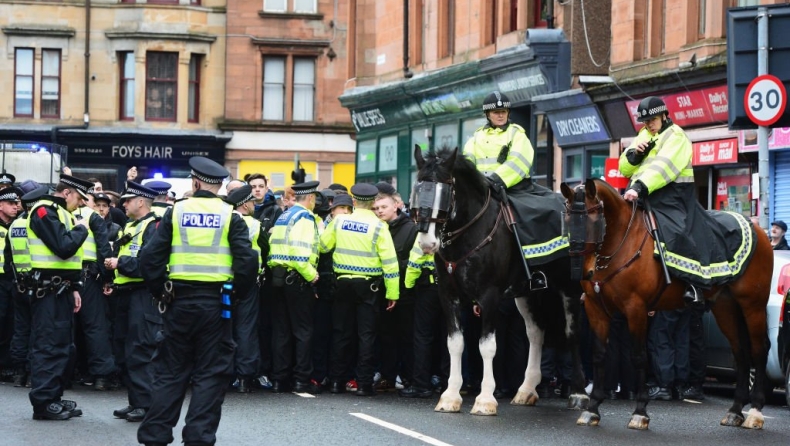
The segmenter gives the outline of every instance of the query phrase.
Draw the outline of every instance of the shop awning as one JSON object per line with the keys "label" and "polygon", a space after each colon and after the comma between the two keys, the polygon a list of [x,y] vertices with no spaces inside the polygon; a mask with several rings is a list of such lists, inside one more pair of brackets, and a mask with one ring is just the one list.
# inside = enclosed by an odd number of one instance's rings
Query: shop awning
{"label": "shop awning", "polygon": [[609,142],[611,138],[607,128],[597,108],[586,93],[579,89],[575,89],[556,93],[534,96],[532,100],[539,112],[545,113],[548,118],[558,145],[563,147],[586,144]]}

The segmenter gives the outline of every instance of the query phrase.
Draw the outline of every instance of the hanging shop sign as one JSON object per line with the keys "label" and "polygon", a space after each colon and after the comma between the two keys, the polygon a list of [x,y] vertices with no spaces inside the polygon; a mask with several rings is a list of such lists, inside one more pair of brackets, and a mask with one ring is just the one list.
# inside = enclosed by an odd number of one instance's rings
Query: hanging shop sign
{"label": "hanging shop sign", "polygon": [[[729,104],[726,85],[719,86],[658,96],[666,103],[671,118],[674,123],[682,127],[691,126],[696,126],[714,123],[726,123],[728,119],[728,108]],[[625,103],[635,130],[640,130],[644,124],[637,121],[637,108],[641,99],[629,101]]]}
{"label": "hanging shop sign", "polygon": [[724,164],[737,162],[738,150],[738,142],[737,138],[731,138],[720,140],[699,142],[693,143],[692,147],[693,151],[693,157],[692,164],[695,166]]}

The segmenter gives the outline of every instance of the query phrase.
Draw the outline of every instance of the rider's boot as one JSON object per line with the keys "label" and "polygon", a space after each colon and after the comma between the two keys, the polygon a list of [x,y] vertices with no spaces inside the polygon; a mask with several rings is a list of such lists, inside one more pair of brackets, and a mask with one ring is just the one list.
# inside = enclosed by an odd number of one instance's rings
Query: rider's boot
{"label": "rider's boot", "polygon": [[700,292],[692,285],[688,285],[684,293],[683,298],[687,306],[699,306],[705,304],[704,298]]}

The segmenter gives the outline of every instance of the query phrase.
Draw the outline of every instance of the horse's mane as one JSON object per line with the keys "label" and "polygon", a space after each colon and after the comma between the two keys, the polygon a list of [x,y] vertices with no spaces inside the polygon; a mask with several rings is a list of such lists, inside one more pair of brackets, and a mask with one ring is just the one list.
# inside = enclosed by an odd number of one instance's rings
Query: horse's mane
{"label": "horse's mane", "polygon": [[487,188],[487,183],[483,174],[476,168],[475,164],[463,155],[462,150],[447,146],[443,146],[436,152],[436,157],[440,159],[445,160],[452,155],[453,151],[458,150],[456,154],[455,161],[452,174],[455,178],[456,185],[475,185],[479,188]]}

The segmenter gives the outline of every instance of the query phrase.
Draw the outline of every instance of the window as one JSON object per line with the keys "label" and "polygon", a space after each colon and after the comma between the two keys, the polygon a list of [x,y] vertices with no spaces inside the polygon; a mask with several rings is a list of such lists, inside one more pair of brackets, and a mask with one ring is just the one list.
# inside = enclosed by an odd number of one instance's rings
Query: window
{"label": "window", "polygon": [[306,58],[294,58],[293,103],[293,121],[314,121],[315,74],[315,60]]}
{"label": "window", "polygon": [[700,37],[704,37],[706,30],[706,0],[699,0],[699,9],[698,11],[699,15],[698,34]]}
{"label": "window", "polygon": [[439,41],[439,58],[443,58],[448,57],[454,54],[455,36],[455,0],[441,0],[439,3],[439,33],[438,37]]}
{"label": "window", "polygon": [[43,49],[42,52],[41,100],[41,104],[40,109],[42,118],[60,118],[60,66],[61,54],[60,50]]}
{"label": "window", "polygon": [[14,100],[14,116],[19,117],[33,117],[33,99],[34,77],[34,49],[26,48],[17,48],[15,51],[15,85],[14,89],[15,93]]}
{"label": "window", "polygon": [[133,120],[135,113],[135,61],[133,52],[120,52],[118,58],[120,70],[120,111],[119,115],[121,120]]}
{"label": "window", "polygon": [[269,56],[264,60],[263,81],[263,120],[284,120],[285,92],[285,57]]}
{"label": "window", "polygon": [[201,55],[192,54],[190,59],[189,72],[188,101],[188,122],[199,122],[200,85],[200,69]]}
{"label": "window", "polygon": [[382,137],[379,143],[380,147],[379,154],[380,154],[379,158],[378,169],[380,172],[385,171],[393,171],[397,170],[397,135],[391,135],[393,136]]}
{"label": "window", "polygon": [[738,7],[755,6],[759,6],[760,2],[760,0],[738,0]]}
{"label": "window", "polygon": [[178,53],[165,52],[147,52],[146,79],[146,120],[159,121],[176,121]]}
{"label": "window", "polygon": [[263,5],[264,12],[279,12],[283,13],[289,11],[299,13],[316,13],[317,9],[316,4],[316,0],[264,0]]}
{"label": "window", "polygon": [[376,139],[361,141],[358,143],[357,158],[357,174],[363,174],[374,173],[376,169]]}
{"label": "window", "polygon": [[547,28],[548,10],[548,0],[533,0],[533,17],[532,21],[534,28]]}

